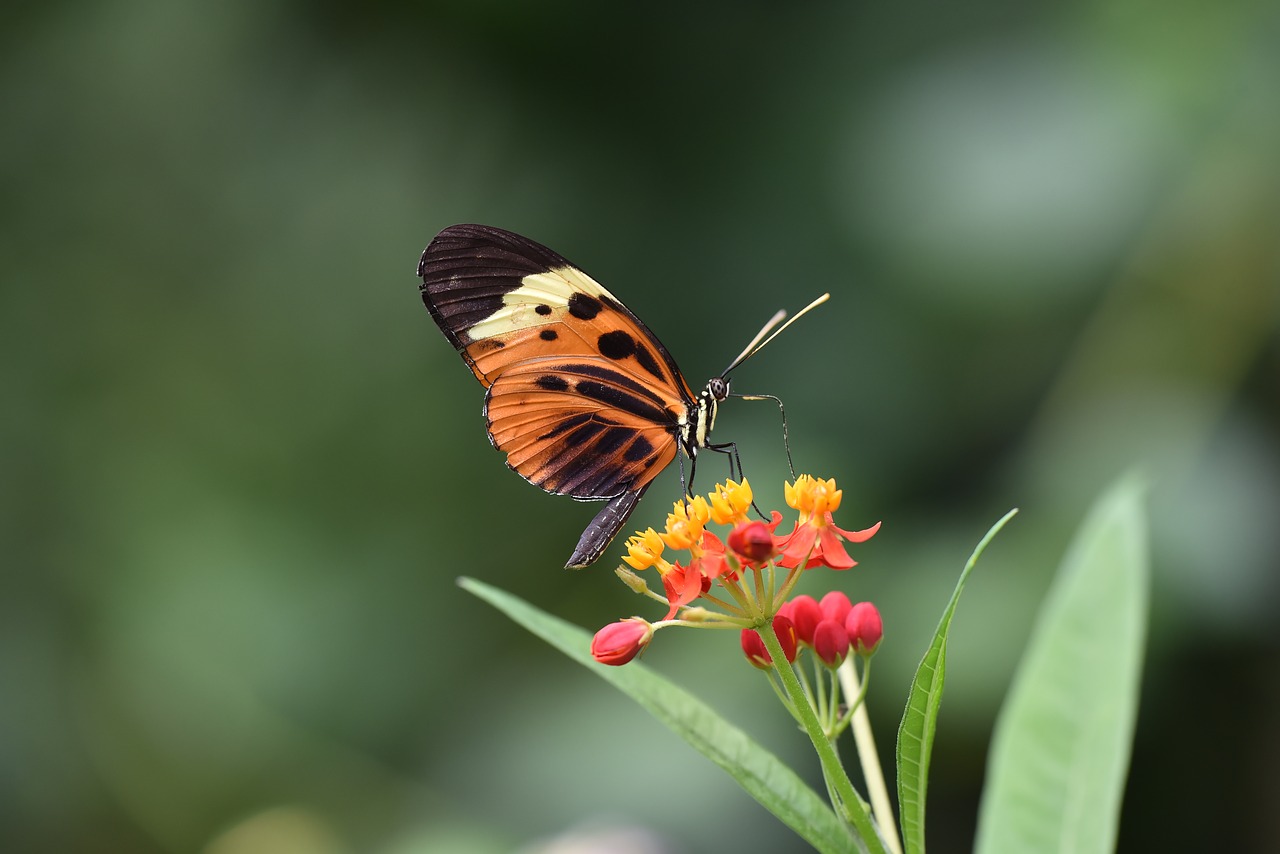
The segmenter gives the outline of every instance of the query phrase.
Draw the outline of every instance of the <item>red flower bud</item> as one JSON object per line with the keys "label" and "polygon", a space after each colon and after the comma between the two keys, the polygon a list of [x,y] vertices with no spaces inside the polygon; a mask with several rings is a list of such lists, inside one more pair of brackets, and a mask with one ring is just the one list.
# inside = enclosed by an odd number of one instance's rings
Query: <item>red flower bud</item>
{"label": "red flower bud", "polygon": [[883,636],[883,627],[881,617],[876,606],[869,602],[861,602],[853,605],[846,618],[845,626],[852,648],[864,656],[869,656],[875,652]]}
{"label": "red flower bud", "polygon": [[777,554],[771,529],[762,521],[754,520],[739,524],[728,534],[727,543],[730,549],[747,564],[762,565]]}
{"label": "red flower bud", "polygon": [[592,657],[598,662],[609,665],[618,666],[628,663],[633,659],[646,647],[653,635],[654,629],[648,622],[640,618],[631,618],[607,625],[598,631],[593,638],[591,646]]}
{"label": "red flower bud", "polygon": [[[751,664],[760,669],[769,669],[772,665],[772,660],[763,640],[755,629],[743,629],[741,633],[741,644],[744,653]],[[794,662],[796,654],[796,633],[791,621],[779,613],[772,619],[772,625],[788,662]]]}
{"label": "red flower bud", "polygon": [[850,647],[850,639],[843,625],[833,620],[824,619],[816,626],[812,643],[815,655],[827,666],[833,668],[838,667],[843,661],[847,655]]}
{"label": "red flower bud", "polygon": [[808,595],[803,594],[793,598],[786,602],[780,612],[789,618],[794,625],[798,641],[806,645],[812,646],[814,641],[814,631],[817,625],[824,617],[817,601]]}
{"label": "red flower bud", "polygon": [[822,597],[820,605],[823,617],[843,624],[852,606],[848,596],[840,591],[831,591]]}

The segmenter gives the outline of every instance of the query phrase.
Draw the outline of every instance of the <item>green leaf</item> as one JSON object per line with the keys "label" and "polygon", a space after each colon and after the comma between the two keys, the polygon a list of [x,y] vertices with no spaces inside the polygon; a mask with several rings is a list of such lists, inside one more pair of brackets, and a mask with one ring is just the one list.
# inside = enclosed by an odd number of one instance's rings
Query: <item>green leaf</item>
{"label": "green leaf", "polygon": [[1130,476],[1111,487],[1095,504],[1064,559],[1038,620],[996,727],[979,819],[977,852],[1111,852],[1114,847],[1136,716],[1146,621],[1149,570],[1142,485]]}
{"label": "green leaf", "polygon": [[947,643],[951,622],[962,591],[970,574],[987,545],[1016,513],[1017,509],[1007,512],[982,538],[967,562],[936,630],[931,644],[916,671],[898,733],[897,750],[898,797],[905,851],[909,854],[922,854],[925,849],[925,808],[929,766],[944,683]]}
{"label": "green leaf", "polygon": [[657,719],[730,774],[753,797],[820,852],[847,852],[859,844],[823,799],[782,762],[700,700],[636,661],[618,668],[599,664],[590,657],[590,634],[544,612],[503,591],[473,579],[462,578],[459,585],[506,613],[510,618],[617,687],[654,715]]}

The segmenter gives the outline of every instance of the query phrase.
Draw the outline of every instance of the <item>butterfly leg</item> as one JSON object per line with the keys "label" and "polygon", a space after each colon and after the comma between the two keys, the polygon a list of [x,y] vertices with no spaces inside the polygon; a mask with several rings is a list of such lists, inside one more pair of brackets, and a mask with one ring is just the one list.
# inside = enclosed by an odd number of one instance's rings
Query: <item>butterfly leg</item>
{"label": "butterfly leg", "polygon": [[[703,447],[709,450],[725,454],[729,460],[729,479],[742,481],[745,477],[736,443],[732,442],[717,444],[709,444]],[[753,500],[752,507],[762,519],[769,519]]]}
{"label": "butterfly leg", "polygon": [[739,480],[743,476],[740,458],[736,443],[731,442],[716,444],[708,444],[704,446],[707,450],[725,454],[729,462],[729,478],[732,480]]}
{"label": "butterfly leg", "polygon": [[746,400],[773,400],[779,407],[781,416],[784,447],[789,469],[793,482],[796,477],[789,444],[787,421],[783,404],[780,398],[772,395],[754,394],[735,394],[731,396]]}
{"label": "butterfly leg", "polygon": [[[684,453],[678,452],[677,457],[679,467],[681,488],[681,497],[692,497],[692,489],[693,479],[696,472],[696,456]],[[686,455],[690,461],[690,466],[687,478],[686,476],[685,463]]]}

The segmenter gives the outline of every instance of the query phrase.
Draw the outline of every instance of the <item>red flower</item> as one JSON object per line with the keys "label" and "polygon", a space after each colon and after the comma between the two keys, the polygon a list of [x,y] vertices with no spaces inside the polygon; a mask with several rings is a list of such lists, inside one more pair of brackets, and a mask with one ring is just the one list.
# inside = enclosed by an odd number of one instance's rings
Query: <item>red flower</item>
{"label": "red flower", "polygon": [[782,517],[775,512],[775,519],[771,526],[760,520],[747,521],[736,526],[728,536],[728,546],[741,560],[745,564],[753,566],[762,566],[777,554],[772,532]]}
{"label": "red flower", "polygon": [[646,621],[639,618],[631,618],[613,623],[602,628],[594,636],[591,645],[591,654],[596,661],[608,665],[619,666],[630,662],[646,647],[653,635],[655,629]]}
{"label": "red flower", "polygon": [[699,561],[695,561],[686,567],[678,563],[672,564],[670,569],[661,577],[669,604],[669,611],[663,619],[670,620],[680,608],[696,599],[710,588],[710,580],[702,573]]}
{"label": "red flower", "polygon": [[806,522],[798,522],[790,534],[777,538],[777,546],[781,554],[776,564],[786,568],[796,568],[808,556],[804,568],[823,566],[838,570],[849,569],[857,563],[849,556],[842,542],[861,543],[871,538],[879,529],[880,523],[860,531],[847,531],[834,525],[831,512],[827,512],[820,517],[815,517]]}
{"label": "red flower", "polygon": [[[751,664],[760,669],[771,669],[772,659],[757,630],[743,629],[741,633],[741,643],[744,653]],[[797,644],[795,630],[790,620],[779,613],[773,617],[772,627],[782,647],[788,662],[794,662]]]}
{"label": "red flower", "polygon": [[853,606],[847,595],[840,591],[831,591],[824,595],[819,604],[823,618],[831,620],[843,625],[847,615]]}
{"label": "red flower", "polygon": [[[693,550],[694,557],[692,564],[698,566],[701,573],[709,581],[715,580],[731,568],[725,558],[725,545],[717,536],[708,531],[703,531],[700,550]],[[704,585],[704,592],[708,588]]]}
{"label": "red flower", "polygon": [[850,647],[850,639],[843,624],[832,619],[824,619],[815,627],[813,642],[814,653],[827,666],[833,668],[838,667],[843,661],[847,655]]}
{"label": "red flower", "polygon": [[845,626],[851,645],[860,655],[869,656],[875,652],[883,636],[883,627],[881,617],[876,606],[869,602],[860,602],[853,606],[846,617]]}
{"label": "red flower", "polygon": [[814,637],[814,629],[824,616],[817,601],[808,595],[802,594],[787,601],[779,610],[779,614],[785,615],[794,625],[798,641],[806,645],[812,646]]}

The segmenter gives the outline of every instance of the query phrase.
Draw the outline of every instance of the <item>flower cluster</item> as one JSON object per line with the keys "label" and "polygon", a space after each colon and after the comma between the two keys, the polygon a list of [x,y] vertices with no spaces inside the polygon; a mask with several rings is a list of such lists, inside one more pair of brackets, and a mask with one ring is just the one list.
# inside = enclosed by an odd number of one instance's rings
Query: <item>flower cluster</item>
{"label": "flower cluster", "polygon": [[[635,572],[619,567],[618,574],[632,589],[667,605],[667,614],[653,624],[637,616],[604,627],[593,640],[592,657],[605,664],[620,665],[631,661],[648,645],[657,629],[672,625],[741,629],[743,650],[750,662],[765,669],[774,665],[757,628],[770,625],[789,661],[793,661],[798,648],[808,648],[827,665],[835,668],[851,649],[868,656],[879,640],[878,613],[872,630],[864,603],[854,607],[843,594],[829,594],[819,603],[807,596],[789,597],[803,571],[819,566],[842,571],[856,565],[846,546],[865,542],[877,532],[880,523],[853,532],[834,525],[833,514],[840,506],[842,494],[834,481],[802,475],[784,486],[785,502],[799,514],[789,534],[776,534],[784,516],[773,510],[768,521],[747,518],[755,500],[749,482],[727,480],[711,492],[674,503],[662,532],[649,528],[630,537],[623,561]],[[662,594],[655,592],[637,572],[654,569],[662,583]],[[724,541],[706,527],[711,524],[731,527]],[[696,599],[710,607],[693,605]]]}

